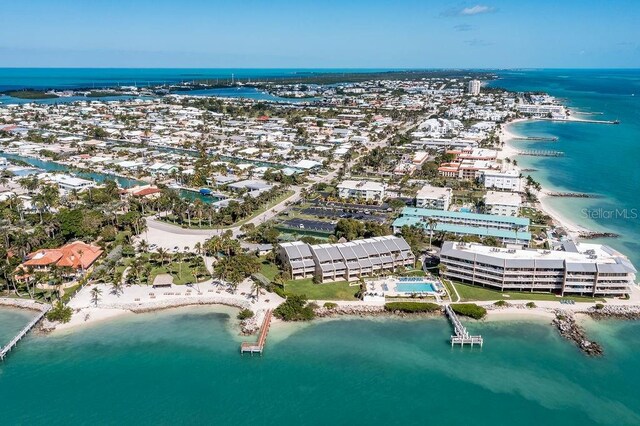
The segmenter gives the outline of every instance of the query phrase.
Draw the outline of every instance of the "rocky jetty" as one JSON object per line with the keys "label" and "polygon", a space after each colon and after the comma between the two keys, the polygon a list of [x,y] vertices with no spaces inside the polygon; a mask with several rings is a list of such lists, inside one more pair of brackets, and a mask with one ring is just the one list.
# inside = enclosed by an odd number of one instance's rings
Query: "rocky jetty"
{"label": "rocky jetty", "polygon": [[320,318],[339,316],[345,315],[354,316],[376,316],[389,315],[389,312],[385,311],[384,306],[373,306],[351,305],[339,305],[337,306],[328,308],[326,307],[320,307],[315,310],[316,316]]}
{"label": "rocky jetty", "polygon": [[636,320],[640,319],[640,306],[634,305],[616,305],[612,306],[604,306],[599,309],[596,307],[592,308],[587,311],[588,315],[597,320],[608,319],[619,319]]}
{"label": "rocky jetty", "polygon": [[579,234],[579,238],[582,239],[586,239],[607,238],[618,238],[619,236],[618,234],[609,232],[597,232],[590,231],[586,232],[580,232]]}
{"label": "rocky jetty", "polygon": [[596,342],[588,340],[584,329],[576,323],[575,319],[572,313],[564,311],[555,311],[556,317],[552,322],[552,323],[558,330],[561,336],[575,343],[580,349],[584,353],[589,356],[600,356],[604,353],[602,347]]}
{"label": "rocky jetty", "polygon": [[577,198],[598,198],[602,197],[600,195],[592,194],[577,192],[547,192],[546,195],[553,197]]}
{"label": "rocky jetty", "polygon": [[257,314],[250,318],[241,321],[240,323],[241,335],[252,335],[256,333],[260,330],[260,325],[264,316],[263,312],[259,322],[258,319],[259,314]]}

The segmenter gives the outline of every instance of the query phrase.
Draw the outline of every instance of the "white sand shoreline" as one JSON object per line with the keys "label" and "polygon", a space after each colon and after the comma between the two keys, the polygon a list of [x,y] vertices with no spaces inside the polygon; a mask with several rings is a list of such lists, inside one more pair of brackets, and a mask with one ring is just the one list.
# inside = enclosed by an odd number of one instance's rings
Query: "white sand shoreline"
{"label": "white sand shoreline", "polygon": [[[581,234],[592,232],[592,230],[578,224],[574,221],[567,217],[567,215],[559,212],[550,206],[548,193],[554,191],[545,187],[541,187],[541,190],[536,193],[539,209],[552,218],[556,226],[563,228],[571,238],[578,239]],[[504,160],[506,158],[512,159],[517,156],[518,151],[513,144],[514,139],[521,136],[512,131],[510,128],[513,124],[530,121],[540,121],[535,119],[521,118],[512,121],[504,125],[502,131],[501,140],[504,144],[502,151],[499,152],[499,158]],[[577,120],[566,120],[569,121],[579,121]]]}

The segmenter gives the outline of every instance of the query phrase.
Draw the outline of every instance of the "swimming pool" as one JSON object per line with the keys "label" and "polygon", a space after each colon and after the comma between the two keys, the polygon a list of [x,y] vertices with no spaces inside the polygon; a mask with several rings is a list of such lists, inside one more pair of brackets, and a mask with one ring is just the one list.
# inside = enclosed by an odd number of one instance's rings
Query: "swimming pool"
{"label": "swimming pool", "polygon": [[395,285],[396,292],[401,293],[416,293],[433,292],[437,292],[436,288],[432,283],[424,282],[414,282],[412,283],[400,282]]}

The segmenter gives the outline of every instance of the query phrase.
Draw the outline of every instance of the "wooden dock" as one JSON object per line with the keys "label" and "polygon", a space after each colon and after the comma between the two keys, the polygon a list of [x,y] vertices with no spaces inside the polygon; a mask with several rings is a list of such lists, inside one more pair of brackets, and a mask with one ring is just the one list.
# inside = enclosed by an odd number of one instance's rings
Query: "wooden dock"
{"label": "wooden dock", "polygon": [[564,156],[564,152],[560,151],[544,150],[527,150],[523,151],[519,151],[516,155],[525,156],[548,157],[559,157]]}
{"label": "wooden dock", "polygon": [[49,305],[44,308],[39,312],[37,316],[22,329],[20,331],[11,341],[0,350],[0,361],[4,360],[7,355],[18,343],[30,330],[38,324],[51,308]]}
{"label": "wooden dock", "polygon": [[451,336],[451,345],[452,347],[457,344],[464,346],[465,344],[469,344],[473,346],[478,343],[482,348],[483,344],[483,338],[480,336],[471,336],[466,329],[462,324],[456,314],[450,306],[451,305],[446,305],[445,310],[446,315],[452,324],[455,334]]}
{"label": "wooden dock", "polygon": [[262,355],[266,341],[269,330],[272,317],[272,310],[270,309],[266,311],[262,326],[260,330],[259,335],[257,342],[242,342],[240,349],[241,354],[248,353],[252,355],[255,353]]}

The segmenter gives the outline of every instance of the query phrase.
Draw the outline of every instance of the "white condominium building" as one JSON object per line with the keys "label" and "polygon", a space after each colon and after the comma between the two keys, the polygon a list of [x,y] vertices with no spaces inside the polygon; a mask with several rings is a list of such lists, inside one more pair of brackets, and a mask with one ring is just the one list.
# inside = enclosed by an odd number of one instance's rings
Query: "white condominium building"
{"label": "white condominium building", "polygon": [[62,174],[55,174],[49,176],[48,180],[58,185],[61,190],[66,191],[73,191],[71,190],[81,191],[87,188],[96,186],[95,182],[91,180],[84,179]]}
{"label": "white condominium building", "polygon": [[444,276],[449,279],[493,288],[505,291],[555,292],[562,295],[575,294],[594,296],[621,296],[629,293],[635,280],[636,269],[625,256],[608,246],[596,244],[576,243],[566,240],[560,250],[522,250],[497,248],[473,243],[444,242],[441,252],[441,262],[444,266]]}
{"label": "white condominium building", "polygon": [[480,94],[481,86],[481,82],[478,80],[470,80],[468,84],[468,93],[474,96],[478,95]]}
{"label": "white condominium building", "polygon": [[345,180],[337,186],[339,197],[344,199],[348,199],[352,198],[359,199],[372,200],[380,202],[385,198],[385,185],[381,183],[372,181]]}
{"label": "white condominium building", "polygon": [[538,117],[555,116],[563,116],[566,114],[566,110],[564,106],[560,105],[552,105],[530,104],[523,104],[518,106],[518,112],[529,115]]}
{"label": "white condominium building", "polygon": [[523,184],[519,169],[515,168],[514,169],[504,170],[495,170],[487,169],[482,171],[480,178],[485,188],[489,189],[492,188],[517,192],[521,192],[523,189]]}
{"label": "white condominium building", "polygon": [[322,282],[341,280],[355,280],[361,277],[384,271],[393,271],[400,267],[412,267],[415,262],[415,257],[408,243],[402,238],[391,236],[383,236],[343,243],[310,245],[301,242],[285,243],[280,245],[279,256],[282,262],[288,265],[293,279],[305,278],[316,275]]}
{"label": "white condominium building", "polygon": [[422,189],[419,190],[416,196],[416,207],[443,210],[448,210],[452,196],[452,189],[444,187],[434,187],[426,184]]}
{"label": "white condominium building", "polygon": [[503,192],[489,191],[484,197],[484,201],[486,213],[493,215],[516,216],[518,215],[521,204],[521,195],[513,192]]}

